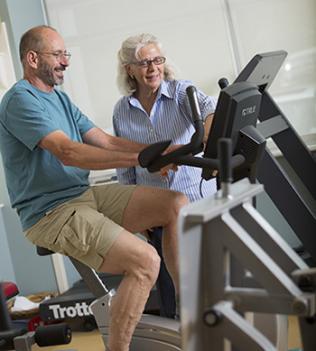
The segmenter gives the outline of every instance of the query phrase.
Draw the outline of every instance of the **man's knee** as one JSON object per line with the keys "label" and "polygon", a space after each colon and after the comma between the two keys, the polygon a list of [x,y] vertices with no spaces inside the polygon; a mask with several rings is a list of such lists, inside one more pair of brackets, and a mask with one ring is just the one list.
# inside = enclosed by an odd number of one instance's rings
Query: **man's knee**
{"label": "man's knee", "polygon": [[189,200],[186,195],[180,192],[174,192],[173,194],[172,201],[172,205],[170,209],[171,210],[172,210],[175,215],[178,216],[179,213],[182,207],[183,207],[189,203]]}
{"label": "man's knee", "polygon": [[131,273],[134,274],[139,281],[140,284],[148,284],[153,287],[157,279],[159,273],[160,267],[160,257],[155,249],[150,245],[148,245],[147,250],[143,250],[143,252],[139,255],[138,259],[138,263]]}

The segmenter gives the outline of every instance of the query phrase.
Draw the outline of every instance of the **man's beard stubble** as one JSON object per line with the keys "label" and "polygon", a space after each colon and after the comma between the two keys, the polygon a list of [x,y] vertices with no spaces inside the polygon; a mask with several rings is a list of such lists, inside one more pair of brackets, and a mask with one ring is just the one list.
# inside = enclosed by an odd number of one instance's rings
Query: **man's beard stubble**
{"label": "man's beard stubble", "polygon": [[47,63],[43,62],[41,62],[38,68],[37,76],[46,84],[52,87],[53,87],[56,85],[61,85],[63,82],[63,78],[57,79],[54,76],[54,69],[50,67]]}

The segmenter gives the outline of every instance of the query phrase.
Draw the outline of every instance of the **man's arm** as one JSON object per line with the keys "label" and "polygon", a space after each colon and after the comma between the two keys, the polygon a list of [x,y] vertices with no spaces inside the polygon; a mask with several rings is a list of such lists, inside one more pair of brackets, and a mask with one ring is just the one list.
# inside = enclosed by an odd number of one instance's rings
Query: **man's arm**
{"label": "man's arm", "polygon": [[113,137],[93,127],[92,130],[85,133],[84,138],[85,143],[74,142],[63,132],[59,130],[48,134],[40,142],[38,146],[49,151],[57,157],[64,165],[94,170],[118,168],[126,168],[138,165],[138,153],[147,145],[132,142],[125,139]]}
{"label": "man's arm", "polygon": [[102,148],[110,151],[133,152],[138,153],[148,146],[148,145],[131,141],[127,139],[119,137],[113,136],[104,132],[104,131],[99,128],[91,128],[91,129],[83,135],[83,139],[85,143]]}
{"label": "man's arm", "polygon": [[[110,135],[98,128],[93,128],[84,134],[83,138],[85,143],[103,148],[112,152],[112,150],[116,151],[127,152],[134,152],[138,153],[148,146],[147,144],[138,143],[127,139]],[[169,170],[177,171],[177,166],[171,164],[164,167],[159,171],[162,176],[167,176]],[[183,145],[171,145],[165,150],[164,154],[168,153],[182,146]],[[124,167],[118,166],[117,168],[126,168]],[[138,165],[138,161],[137,164],[131,166]],[[135,172],[135,170],[132,171]]]}

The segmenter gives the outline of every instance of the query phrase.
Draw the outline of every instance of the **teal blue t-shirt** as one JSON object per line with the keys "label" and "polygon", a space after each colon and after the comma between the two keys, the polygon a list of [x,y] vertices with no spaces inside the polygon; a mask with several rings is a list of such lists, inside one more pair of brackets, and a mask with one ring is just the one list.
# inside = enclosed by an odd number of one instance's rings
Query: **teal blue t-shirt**
{"label": "teal blue t-shirt", "polygon": [[12,207],[16,208],[24,231],[37,222],[48,211],[62,203],[80,195],[89,187],[88,181],[89,171],[75,167],[65,166],[50,152],[37,146],[43,137],[56,130],[62,130],[72,141],[83,142],[82,135],[95,125],[73,104],[65,93],[56,89],[49,93],[39,90],[25,80],[20,80],[3,97],[0,107],[0,146],[8,190]]}

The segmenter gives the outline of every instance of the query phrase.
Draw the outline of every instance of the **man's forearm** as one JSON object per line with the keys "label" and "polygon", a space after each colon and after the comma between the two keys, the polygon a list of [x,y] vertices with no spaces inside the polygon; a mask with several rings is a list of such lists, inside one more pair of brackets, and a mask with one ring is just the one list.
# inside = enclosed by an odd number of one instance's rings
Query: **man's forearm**
{"label": "man's forearm", "polygon": [[119,137],[116,137],[106,133],[98,128],[93,128],[84,134],[83,138],[85,143],[103,148],[110,151],[117,151],[129,153],[130,152],[134,153],[138,153],[144,149],[148,145],[131,141],[127,139]]}
{"label": "man's forearm", "polygon": [[50,149],[53,153],[64,165],[82,168],[86,169],[95,170],[118,168],[129,168],[138,165],[138,153],[129,152],[113,151],[106,150],[102,148],[86,144],[71,141],[66,144],[63,144],[61,148]]}
{"label": "man's forearm", "polygon": [[[57,130],[46,135],[38,144],[40,147],[49,151],[65,165],[87,169],[96,170],[116,168],[128,168],[138,165],[138,152],[133,150],[142,149],[139,147],[131,148],[130,144],[125,150],[122,146],[122,152],[118,147],[108,148],[104,148],[104,140],[107,138],[97,131],[93,133],[93,138],[94,143],[89,143],[89,138],[82,143],[80,142],[72,141],[63,131]],[[122,145],[129,145],[127,144],[119,144]],[[92,134],[89,134],[90,138]]]}
{"label": "man's forearm", "polygon": [[119,137],[111,137],[108,144],[108,149],[111,150],[116,150],[124,152],[133,152],[138,153],[140,152],[148,146],[148,144],[138,143],[134,141],[131,141],[127,139]]}

